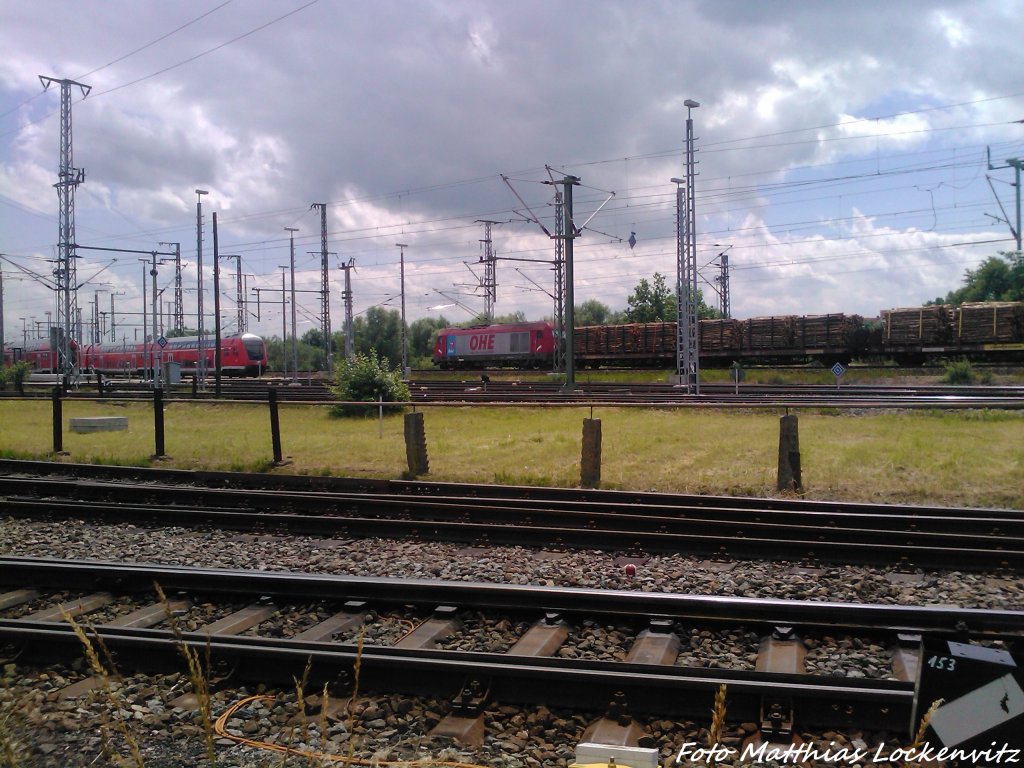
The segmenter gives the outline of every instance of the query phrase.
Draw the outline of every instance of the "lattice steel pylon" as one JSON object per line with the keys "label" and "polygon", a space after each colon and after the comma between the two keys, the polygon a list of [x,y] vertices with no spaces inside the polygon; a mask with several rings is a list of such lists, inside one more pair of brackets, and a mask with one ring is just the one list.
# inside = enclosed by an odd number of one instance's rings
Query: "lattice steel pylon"
{"label": "lattice steel pylon", "polygon": [[354,268],[355,264],[354,258],[350,258],[346,264],[342,264],[340,268],[345,271],[343,299],[345,312],[344,318],[344,354],[346,359],[351,359],[354,349],[353,310],[353,294],[351,284],[351,272]]}
{"label": "lattice steel pylon", "polygon": [[491,323],[494,319],[494,310],[496,302],[497,279],[496,274],[496,260],[493,249],[492,232],[492,225],[503,223],[498,221],[486,220],[477,220],[478,223],[483,223],[485,227],[484,239],[480,242],[484,245],[484,253],[482,260],[484,267],[484,275],[481,285],[484,292],[484,306],[485,323]]}
{"label": "lattice steel pylon", "polygon": [[566,352],[565,341],[565,286],[564,273],[565,259],[564,255],[565,241],[564,234],[563,201],[562,192],[555,190],[555,222],[554,239],[555,245],[554,278],[554,349],[553,371],[558,372],[564,372]]}
{"label": "lattice steel pylon", "polygon": [[697,316],[698,292],[697,288],[695,186],[693,121],[689,111],[700,106],[698,102],[688,99],[683,103],[687,108],[685,147],[685,179],[671,179],[677,186],[677,279],[676,284],[677,306],[677,349],[676,374],[680,383],[685,383],[688,394],[693,389],[698,395],[700,391],[699,374],[699,326]]}
{"label": "lattice steel pylon", "polygon": [[160,242],[159,245],[164,246],[175,246],[174,257],[175,270],[172,315],[173,315],[172,326],[173,330],[178,333],[182,333],[185,327],[183,298],[182,275],[180,249],[180,242]]}
{"label": "lattice steel pylon", "polygon": [[243,282],[240,255],[236,257],[236,271],[235,275],[236,289],[237,321],[237,330],[239,334],[247,332],[247,316],[245,306],[245,295],[243,289]]}
{"label": "lattice steel pylon", "polygon": [[321,219],[321,311],[321,326],[325,355],[326,369],[329,374],[332,370],[333,364],[331,333],[328,253],[327,240],[327,203],[314,203],[311,208],[320,209]]}
{"label": "lattice steel pylon", "polygon": [[69,79],[58,79],[46,76],[39,76],[45,91],[53,84],[59,84],[61,91],[61,117],[60,160],[56,188],[58,192],[59,214],[58,262],[55,272],[55,284],[57,288],[57,327],[61,336],[58,346],[58,360],[61,373],[67,375],[74,372],[75,364],[70,343],[73,329],[78,323],[77,276],[75,246],[75,189],[85,178],[84,169],[75,168],[73,162],[71,87],[78,86],[85,98],[92,87]]}
{"label": "lattice steel pylon", "polygon": [[731,303],[729,277],[729,258],[727,253],[720,254],[720,274],[715,278],[719,285],[720,301],[720,312],[724,318],[731,318]]}

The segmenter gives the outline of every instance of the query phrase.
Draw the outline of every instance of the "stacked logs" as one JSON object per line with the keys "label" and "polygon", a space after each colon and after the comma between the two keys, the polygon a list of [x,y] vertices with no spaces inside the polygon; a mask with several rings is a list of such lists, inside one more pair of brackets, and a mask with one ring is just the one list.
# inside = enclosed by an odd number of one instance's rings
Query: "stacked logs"
{"label": "stacked logs", "polygon": [[964,304],[956,308],[953,318],[956,338],[965,343],[1011,343],[1024,341],[1024,304],[1017,302],[978,302]]}
{"label": "stacked logs", "polygon": [[935,345],[944,343],[949,337],[951,329],[951,318],[950,307],[942,304],[922,307],[882,310],[881,315],[883,323],[883,344],[890,345],[912,344]]}

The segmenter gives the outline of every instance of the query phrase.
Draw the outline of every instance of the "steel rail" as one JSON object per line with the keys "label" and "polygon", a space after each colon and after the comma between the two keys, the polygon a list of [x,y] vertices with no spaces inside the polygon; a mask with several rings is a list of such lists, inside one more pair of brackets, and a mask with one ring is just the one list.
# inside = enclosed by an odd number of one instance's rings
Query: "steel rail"
{"label": "steel rail", "polygon": [[743,525],[749,528],[728,530],[729,535],[745,535],[750,531],[769,531],[772,527],[826,529],[838,535],[847,529],[872,531],[890,536],[906,534],[910,540],[954,533],[988,543],[994,535],[1005,541],[1024,538],[1024,511],[939,508],[929,512],[910,507],[872,505],[865,507],[819,509],[769,508],[755,500],[736,499],[733,506],[680,503],[624,503],[563,500],[491,498],[486,495],[451,495],[215,488],[186,485],[0,477],[0,494],[13,503],[31,502],[41,496],[137,505],[142,502],[169,508],[159,514],[172,514],[175,507],[229,511],[296,512],[345,516],[386,515],[390,518],[414,515],[419,519],[472,521],[490,524],[535,524],[612,529],[669,532],[672,527]]}
{"label": "steel rail", "polygon": [[[511,518],[502,523],[472,521],[471,516],[480,512],[467,507],[451,519],[416,520],[402,517],[349,515],[335,516],[145,505],[46,500],[7,499],[0,501],[0,509],[10,513],[124,520],[135,522],[155,520],[164,525],[207,524],[234,530],[251,530],[277,526],[294,533],[329,535],[335,537],[414,537],[425,540],[511,546],[550,546],[668,554],[689,553],[736,557],[766,557],[882,564],[985,569],[1024,567],[1024,538],[993,535],[892,531],[856,528],[828,528],[828,539],[822,534],[812,539],[793,538],[793,526],[768,523],[733,523],[718,520],[668,519],[646,521],[656,530],[639,530],[624,523],[617,527],[570,527],[563,523],[543,525]],[[365,505],[387,506],[385,501],[368,500]],[[402,509],[401,503],[386,508]]]}
{"label": "steel rail", "polygon": [[46,588],[149,593],[156,581],[165,591],[181,590],[220,594],[281,597],[298,599],[365,600],[391,604],[450,605],[515,612],[667,618],[714,623],[758,623],[773,626],[861,629],[952,636],[985,636],[1015,638],[1024,637],[1024,611],[926,606],[810,601],[567,587],[555,587],[491,583],[219,569],[42,558],[0,557],[0,583]]}
{"label": "steel rail", "polygon": [[955,517],[976,515],[1013,519],[1024,518],[1024,510],[989,508],[967,508],[783,498],[764,498],[615,490],[479,484],[418,480],[380,480],[376,479],[158,468],[10,459],[0,459],[0,474],[84,478],[116,481],[137,479],[149,485],[166,484],[224,489],[283,490],[303,495],[329,493],[365,493],[456,498],[518,504],[557,502],[577,507],[624,508],[639,506],[708,509],[748,508],[757,510],[802,511],[888,515]]}
{"label": "steel rail", "polygon": [[[101,626],[90,629],[120,661],[129,655],[137,666],[166,669],[180,664],[180,646],[185,645],[232,677],[288,685],[305,675],[314,687],[322,680],[345,681],[358,660],[361,690],[389,690],[424,695],[453,696],[467,680],[480,680],[492,700],[591,709],[600,708],[617,694],[624,694],[633,711],[680,717],[706,716],[716,689],[723,684],[728,685],[731,717],[757,721],[764,697],[791,699],[794,715],[803,725],[875,727],[903,730],[909,728],[914,696],[913,684],[888,680],[861,680],[855,683],[835,677],[660,666],[553,658],[530,658],[460,651],[411,650],[363,645],[361,653],[351,644],[314,643],[255,637],[226,637],[197,632],[176,634],[159,630],[121,629]],[[20,646],[36,656],[62,655],[82,649],[71,627],[52,623],[0,620],[0,639]]]}

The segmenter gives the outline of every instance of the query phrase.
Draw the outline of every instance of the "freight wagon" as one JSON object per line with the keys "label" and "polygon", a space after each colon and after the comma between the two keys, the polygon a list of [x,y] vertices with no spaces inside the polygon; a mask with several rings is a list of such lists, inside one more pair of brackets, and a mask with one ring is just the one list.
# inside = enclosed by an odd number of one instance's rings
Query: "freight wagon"
{"label": "freight wagon", "polygon": [[[839,313],[822,315],[757,317],[744,320],[722,319],[700,321],[699,346],[701,359],[709,365],[728,365],[734,361],[750,364],[796,364],[817,361],[829,368],[834,362],[848,363],[855,358],[886,358],[902,364],[919,364],[929,360],[963,357],[978,361],[1024,361],[1024,302],[981,302],[952,307],[942,305],[883,310],[877,319]],[[551,327],[544,322],[441,330],[435,342],[433,362],[443,368],[488,367],[550,367],[553,358],[554,338]],[[676,353],[676,323],[670,322],[577,327],[574,333],[574,359],[579,366],[674,366]]]}

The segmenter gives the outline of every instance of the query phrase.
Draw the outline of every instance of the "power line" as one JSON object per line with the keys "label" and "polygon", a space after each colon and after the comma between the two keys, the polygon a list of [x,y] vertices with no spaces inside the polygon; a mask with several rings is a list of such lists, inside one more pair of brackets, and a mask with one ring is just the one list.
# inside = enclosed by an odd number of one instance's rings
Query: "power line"
{"label": "power line", "polygon": [[[94,98],[106,95],[140,83],[174,70],[204,57],[246,38],[294,15],[319,2],[319,0],[310,0],[305,4],[250,30],[220,44],[173,64],[149,74],[93,94]],[[44,121],[57,112],[53,111],[31,121],[25,123],[15,130],[0,134],[0,138],[17,134],[29,127]]]}

